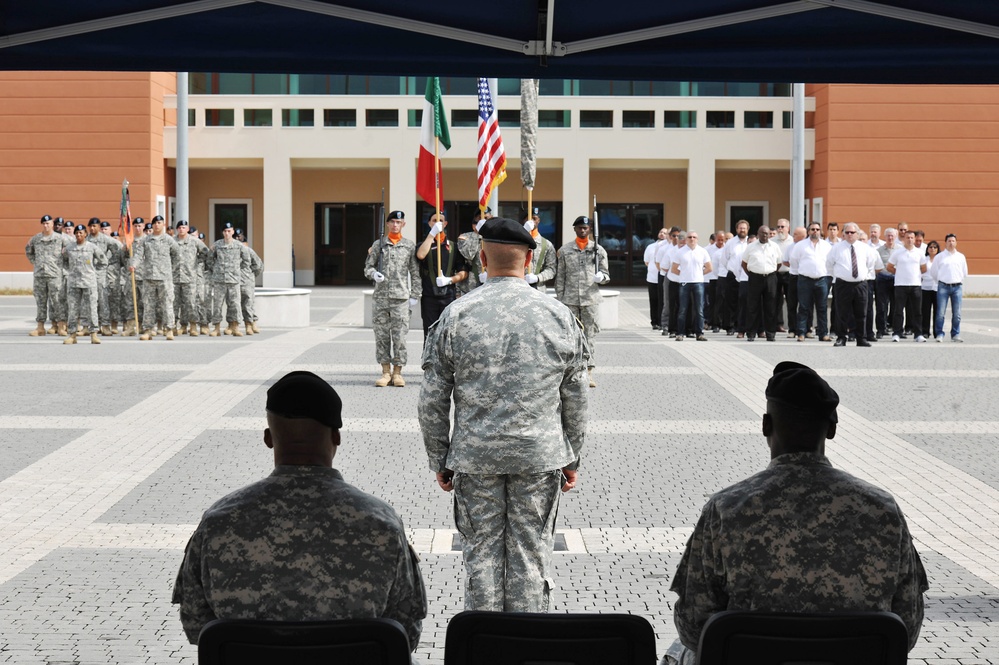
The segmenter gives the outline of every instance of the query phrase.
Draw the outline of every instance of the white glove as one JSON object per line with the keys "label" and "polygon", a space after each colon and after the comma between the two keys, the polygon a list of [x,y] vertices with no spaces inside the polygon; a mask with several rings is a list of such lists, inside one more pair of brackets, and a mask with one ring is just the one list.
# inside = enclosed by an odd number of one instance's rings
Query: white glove
{"label": "white glove", "polygon": [[483,219],[479,219],[481,220],[475,224],[475,229],[477,232],[481,230],[482,226],[487,220]]}
{"label": "white glove", "polygon": [[488,273],[487,271],[483,271],[478,275],[480,283],[484,283],[487,281],[488,277]]}
{"label": "white glove", "polygon": [[526,273],[525,278],[526,282],[530,284],[536,284],[539,280],[537,275],[532,273]]}
{"label": "white glove", "polygon": [[597,284],[602,284],[605,278],[603,272],[598,271],[593,274],[593,282]]}
{"label": "white glove", "polygon": [[415,298],[410,298],[409,300],[409,304],[410,310],[414,308],[418,302],[419,301]]}
{"label": "white glove", "polygon": [[380,283],[386,280],[385,276],[381,273],[377,271],[374,271],[373,276],[373,278],[376,283]]}
{"label": "white glove", "polygon": [[442,223],[439,221],[435,222],[430,231],[431,235],[435,236],[443,232],[444,227]]}
{"label": "white glove", "polygon": [[535,227],[535,225],[533,219],[530,219],[524,222],[524,228],[529,232],[533,231]]}
{"label": "white glove", "polygon": [[449,285],[453,283],[453,278],[441,275],[436,278],[436,285],[439,287],[444,287]]}

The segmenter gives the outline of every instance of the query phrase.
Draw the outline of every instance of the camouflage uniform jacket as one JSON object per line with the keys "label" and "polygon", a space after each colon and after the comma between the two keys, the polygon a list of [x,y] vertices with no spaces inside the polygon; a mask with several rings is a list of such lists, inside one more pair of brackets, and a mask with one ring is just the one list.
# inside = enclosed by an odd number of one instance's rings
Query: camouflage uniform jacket
{"label": "camouflage uniform jacket", "polygon": [[107,266],[118,263],[118,252],[121,244],[113,238],[102,233],[96,235],[87,235],[87,241],[96,244],[104,250],[107,258]]}
{"label": "camouflage uniform jacket", "polygon": [[[585,436],[588,386],[582,329],[565,306],[531,288],[523,279],[500,276],[450,304],[429,332],[421,362],[425,374],[420,394],[418,415],[431,470],[440,472],[446,469],[473,474],[523,474],[577,467]],[[450,412],[452,398],[455,406],[455,424],[451,435]]]}
{"label": "camouflage uniform jacket", "polygon": [[407,300],[411,298],[419,299],[422,295],[422,283],[420,278],[418,262],[415,255],[416,247],[415,243],[407,238],[402,238],[395,245],[385,239],[384,244],[380,237],[372,245],[365,262],[364,275],[368,280],[373,280],[374,273],[378,270],[378,262],[379,252],[383,255],[381,272],[386,278],[383,282],[375,283],[373,298],[377,300]]}
{"label": "camouflage uniform jacket", "polygon": [[249,263],[241,268],[241,286],[245,288],[253,288],[255,285],[255,278],[263,272],[264,265],[259,256],[251,247],[247,246],[250,255],[250,259]]}
{"label": "camouflage uniform jacket", "polygon": [[471,231],[458,236],[457,245],[459,253],[463,256],[468,267],[468,278],[456,284],[456,290],[463,295],[482,285],[479,275],[483,270],[480,253],[481,245],[481,237],[477,232]]}
{"label": "camouflage uniform jacket", "polygon": [[346,483],[337,469],[317,466],[277,466],[270,476],[227,495],[208,509],[188,543],[173,591],[172,603],[179,604],[181,621],[190,643],[196,643],[203,625],[216,618],[303,621],[383,617],[399,621],[407,631],[412,650],[417,647],[428,606],[418,558],[408,543],[402,521],[392,507]]}
{"label": "camouflage uniform jacket", "polygon": [[170,236],[164,233],[158,236],[154,235],[145,236],[142,241],[134,244],[131,265],[141,269],[143,280],[158,281],[172,281],[174,265],[179,259],[179,251],[175,240]]}
{"label": "camouflage uniform jacket", "polygon": [[599,270],[609,277],[608,259],[606,250],[590,240],[585,251],[580,251],[574,239],[566,243],[558,250],[558,258],[555,289],[557,298],[566,305],[577,306],[598,305],[602,302],[599,287],[593,280],[595,271],[594,250],[599,258]]}
{"label": "camouflage uniform jacket", "polygon": [[681,640],[688,649],[696,649],[704,623],[712,614],[726,609],[783,612],[885,611],[899,614],[908,629],[910,650],[917,640],[923,617],[923,593],[928,587],[926,575],[901,511],[891,494],[833,467],[825,456],[814,453],[791,453],[773,458],[767,469],[714,494],[704,508],[683,555],[670,589],[678,595],[673,618]]}
{"label": "camouflage uniform jacket", "polygon": [[209,250],[202,241],[189,235],[182,239],[176,239],[178,250],[178,260],[174,263],[173,280],[175,284],[188,284],[197,282],[199,265],[204,263]]}
{"label": "camouflage uniform jacket", "polygon": [[75,242],[67,245],[63,251],[63,266],[66,272],[68,286],[72,288],[97,288],[98,284],[97,277],[97,270],[106,267],[107,263],[106,253],[93,243],[85,242],[81,244]]}
{"label": "camouflage uniform jacket", "polygon": [[227,284],[241,284],[242,268],[250,263],[249,249],[239,241],[233,240],[227,244],[224,239],[219,239],[214,243],[209,251],[207,265],[210,269],[212,282]]}
{"label": "camouflage uniform jacket", "polygon": [[35,277],[61,277],[63,273],[63,250],[71,244],[75,244],[75,238],[59,233],[53,233],[47,237],[39,233],[30,239],[25,248],[27,259],[33,264]]}
{"label": "camouflage uniform jacket", "polygon": [[556,274],[557,260],[556,251],[554,245],[540,234],[535,238],[538,246],[532,253],[532,259],[529,272],[538,276],[538,283],[543,284],[555,278]]}

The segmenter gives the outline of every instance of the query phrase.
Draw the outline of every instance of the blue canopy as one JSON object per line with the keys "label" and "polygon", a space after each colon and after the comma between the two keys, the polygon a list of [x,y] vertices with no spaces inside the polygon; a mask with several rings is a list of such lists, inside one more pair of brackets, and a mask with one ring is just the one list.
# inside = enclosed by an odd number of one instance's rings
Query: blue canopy
{"label": "blue canopy", "polygon": [[56,0],[24,0],[0,5],[0,70],[93,70],[192,71],[471,76],[681,81],[935,83],[999,83],[999,1],[977,0],[651,0],[495,0],[489,3],[466,0],[205,0],[102,0],[95,2]]}

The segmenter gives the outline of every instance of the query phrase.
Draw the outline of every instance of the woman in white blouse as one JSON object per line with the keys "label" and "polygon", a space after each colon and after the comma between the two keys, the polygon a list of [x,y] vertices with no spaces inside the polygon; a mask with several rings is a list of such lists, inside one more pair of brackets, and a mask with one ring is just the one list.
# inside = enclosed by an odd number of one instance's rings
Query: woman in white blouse
{"label": "woman in white blouse", "polygon": [[926,271],[921,276],[921,292],[922,296],[921,305],[921,329],[927,337],[931,325],[933,326],[932,339],[938,334],[935,328],[937,287],[937,280],[931,275],[930,270],[934,257],[940,252],[940,247],[937,241],[933,240],[927,243],[926,254]]}

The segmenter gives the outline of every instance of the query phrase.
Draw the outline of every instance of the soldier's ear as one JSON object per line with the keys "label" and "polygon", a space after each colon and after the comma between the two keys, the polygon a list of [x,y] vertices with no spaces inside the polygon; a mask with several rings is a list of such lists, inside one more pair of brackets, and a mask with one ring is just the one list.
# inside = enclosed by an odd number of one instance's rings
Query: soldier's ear
{"label": "soldier's ear", "polygon": [[334,448],[338,447],[341,443],[341,439],[339,430],[331,430],[331,441]]}
{"label": "soldier's ear", "polygon": [[270,449],[273,449],[273,442],[270,429],[269,428],[265,428],[263,437],[265,445]]}
{"label": "soldier's ear", "polygon": [[827,429],[826,439],[834,439],[837,429],[837,424],[833,421],[829,426],[828,431]]}
{"label": "soldier's ear", "polygon": [[762,433],[765,437],[769,437],[773,432],[773,422],[771,417],[769,413],[764,413],[762,417]]}

